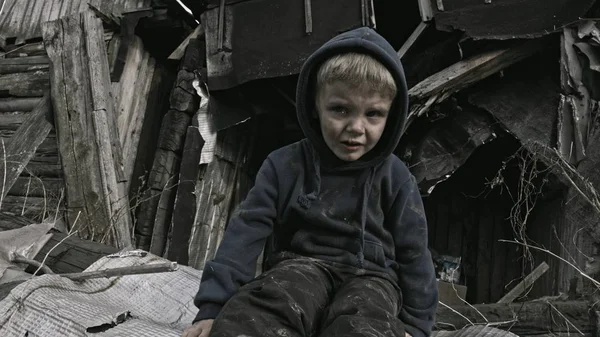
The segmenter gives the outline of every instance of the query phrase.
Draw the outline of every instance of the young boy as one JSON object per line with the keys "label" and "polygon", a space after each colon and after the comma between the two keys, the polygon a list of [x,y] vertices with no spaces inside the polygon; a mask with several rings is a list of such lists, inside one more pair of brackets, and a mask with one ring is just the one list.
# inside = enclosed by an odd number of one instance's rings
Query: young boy
{"label": "young boy", "polygon": [[[195,302],[199,309],[194,325],[186,330],[182,336],[303,336],[428,336],[432,328],[437,301],[437,290],[433,264],[427,246],[427,227],[421,198],[414,178],[403,163],[393,154],[402,133],[407,113],[407,90],[402,66],[394,49],[372,29],[363,27],[339,35],[325,44],[307,59],[300,73],[297,88],[297,115],[306,139],[273,152],[268,156],[257,175],[255,186],[233,215],[214,260],[206,264]],[[266,243],[267,270],[254,279],[257,259]]]}

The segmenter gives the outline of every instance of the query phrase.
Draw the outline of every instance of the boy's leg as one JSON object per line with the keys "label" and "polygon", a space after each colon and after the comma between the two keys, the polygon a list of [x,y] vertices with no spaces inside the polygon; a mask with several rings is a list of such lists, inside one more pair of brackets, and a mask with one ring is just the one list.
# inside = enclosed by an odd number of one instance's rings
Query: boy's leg
{"label": "boy's leg", "polygon": [[300,258],[291,260],[284,260],[243,287],[227,302],[214,322],[211,332],[210,337],[241,336],[249,337],[270,336],[282,337],[311,336],[315,334],[332,290],[331,277],[326,269],[312,260]]}
{"label": "boy's leg", "polygon": [[368,276],[351,277],[339,288],[328,309],[324,318],[320,335],[324,337],[339,336],[368,336],[405,337],[404,324],[398,319],[399,307],[399,298],[398,291],[391,282],[383,278]]}

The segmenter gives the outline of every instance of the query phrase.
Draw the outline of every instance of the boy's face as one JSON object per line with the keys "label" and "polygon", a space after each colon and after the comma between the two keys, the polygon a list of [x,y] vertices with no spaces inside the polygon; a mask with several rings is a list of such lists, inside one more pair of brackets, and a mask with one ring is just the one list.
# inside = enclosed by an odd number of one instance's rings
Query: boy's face
{"label": "boy's face", "polygon": [[320,88],[317,94],[316,107],[318,113],[322,134],[327,145],[338,158],[345,161],[353,161],[357,160],[374,148],[383,133],[393,98],[387,98],[372,90],[365,90],[360,87],[350,85],[344,82],[337,81]]}

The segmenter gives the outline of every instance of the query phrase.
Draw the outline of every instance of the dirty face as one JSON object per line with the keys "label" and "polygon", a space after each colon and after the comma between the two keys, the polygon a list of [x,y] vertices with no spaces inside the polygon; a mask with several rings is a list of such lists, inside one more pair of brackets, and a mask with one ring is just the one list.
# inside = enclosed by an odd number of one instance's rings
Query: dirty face
{"label": "dirty face", "polygon": [[323,136],[326,144],[338,158],[344,161],[353,161],[357,160],[374,148],[383,133],[392,102],[392,98],[383,97],[377,92],[343,82],[337,81],[319,88],[316,100],[316,107]]}

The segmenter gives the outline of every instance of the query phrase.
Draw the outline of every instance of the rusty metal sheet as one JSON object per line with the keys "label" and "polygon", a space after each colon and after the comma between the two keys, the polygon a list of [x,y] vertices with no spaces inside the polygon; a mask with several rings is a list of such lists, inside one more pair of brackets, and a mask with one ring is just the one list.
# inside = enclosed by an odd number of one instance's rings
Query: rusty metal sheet
{"label": "rusty metal sheet", "polygon": [[431,0],[435,13],[435,20],[437,28],[443,30],[461,30],[474,39],[497,39],[530,38],[542,36],[557,31],[561,31],[564,25],[575,22],[582,17],[595,1],[591,0],[462,0]]}

